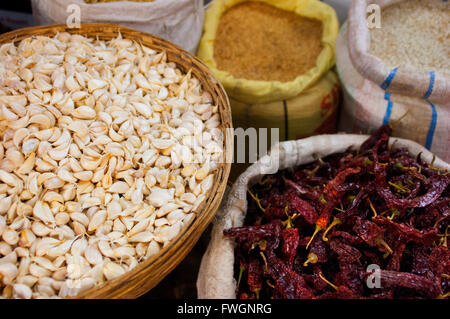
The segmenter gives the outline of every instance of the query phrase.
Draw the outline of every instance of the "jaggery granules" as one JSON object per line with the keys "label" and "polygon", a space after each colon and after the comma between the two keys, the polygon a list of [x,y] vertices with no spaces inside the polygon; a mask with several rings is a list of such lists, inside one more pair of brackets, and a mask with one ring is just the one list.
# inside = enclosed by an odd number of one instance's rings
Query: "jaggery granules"
{"label": "jaggery granules", "polygon": [[223,14],[218,28],[214,45],[214,58],[217,64],[217,68],[228,72],[237,78],[252,80],[289,82],[315,66],[317,58],[322,49],[321,39],[322,35],[322,23],[318,20],[303,17],[291,12],[279,9],[273,6],[259,2],[245,2],[232,7]]}

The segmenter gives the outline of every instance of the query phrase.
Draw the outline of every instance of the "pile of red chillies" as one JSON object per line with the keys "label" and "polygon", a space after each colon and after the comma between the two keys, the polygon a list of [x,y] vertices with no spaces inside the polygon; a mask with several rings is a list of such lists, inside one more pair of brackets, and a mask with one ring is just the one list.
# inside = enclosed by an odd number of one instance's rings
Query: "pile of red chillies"
{"label": "pile of red chillies", "polygon": [[253,299],[286,298],[290,299],[363,298],[404,299],[413,298],[448,298],[450,289],[450,254],[447,243],[450,217],[450,177],[447,171],[439,170],[421,160],[420,155],[415,159],[409,156],[407,149],[387,145],[392,131],[389,126],[382,126],[369,137],[357,150],[328,156],[306,165],[262,177],[260,181],[248,190],[248,208],[244,226],[227,229],[224,234],[235,239],[235,277],[237,282],[236,293],[238,298]]}

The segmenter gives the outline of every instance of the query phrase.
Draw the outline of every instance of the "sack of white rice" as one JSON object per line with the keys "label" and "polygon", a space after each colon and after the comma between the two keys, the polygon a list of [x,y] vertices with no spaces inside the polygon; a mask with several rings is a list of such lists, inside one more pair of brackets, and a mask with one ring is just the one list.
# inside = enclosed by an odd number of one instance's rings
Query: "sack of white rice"
{"label": "sack of white rice", "polygon": [[[368,132],[383,124],[394,123],[394,135],[411,139],[419,143],[445,160],[450,161],[449,142],[450,138],[448,120],[450,116],[450,27],[450,3],[439,0],[391,0],[377,1],[355,0],[350,7],[348,22],[342,28],[336,44],[336,61],[338,73],[343,86],[344,103],[339,122],[339,130],[349,132]],[[379,18],[380,28],[376,28],[377,22],[376,14],[367,16],[368,4],[379,4],[381,8]],[[369,28],[371,22],[375,27]]]}
{"label": "sack of white rice", "polygon": [[141,31],[157,35],[191,52],[195,52],[202,33],[204,11],[203,0],[131,0],[127,1],[107,0],[32,0],[33,17],[36,25],[59,24],[74,23],[79,13],[80,23],[111,23],[123,25]]}

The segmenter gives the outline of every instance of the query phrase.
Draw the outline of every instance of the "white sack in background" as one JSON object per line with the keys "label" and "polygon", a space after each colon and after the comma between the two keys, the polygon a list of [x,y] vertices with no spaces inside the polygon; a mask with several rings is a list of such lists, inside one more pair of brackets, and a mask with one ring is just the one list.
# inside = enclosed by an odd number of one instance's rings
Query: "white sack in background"
{"label": "white sack in background", "polygon": [[159,36],[195,54],[202,32],[204,13],[203,0],[155,0],[152,2],[127,2],[123,1],[91,4],[87,4],[82,0],[32,0],[32,4],[33,14],[36,25],[61,24],[65,24],[68,17],[72,12],[67,12],[69,5],[74,4],[79,6],[81,10],[81,23],[112,23],[126,26],[141,31]]}
{"label": "white sack in background", "polygon": [[[393,135],[416,141],[446,161],[450,161],[450,148],[448,147],[450,139],[450,99],[443,103],[434,103],[423,98],[410,96],[409,91],[397,93],[387,91],[378,84],[372,81],[366,75],[362,74],[355,68],[354,61],[349,54],[348,31],[348,26],[346,22],[341,28],[336,45],[336,66],[341,83],[344,100],[341,110],[338,128],[340,132],[355,133],[367,133],[384,124],[399,122],[395,125]],[[446,92],[448,97],[450,92]]]}

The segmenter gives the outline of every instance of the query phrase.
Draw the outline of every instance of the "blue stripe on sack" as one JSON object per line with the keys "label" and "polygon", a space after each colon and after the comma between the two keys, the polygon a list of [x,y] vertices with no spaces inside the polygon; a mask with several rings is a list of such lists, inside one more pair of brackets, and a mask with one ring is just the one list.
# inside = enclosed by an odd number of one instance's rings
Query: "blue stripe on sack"
{"label": "blue stripe on sack", "polygon": [[380,85],[383,90],[387,90],[388,86],[389,87],[397,72],[398,68],[395,68],[390,72],[388,76],[382,84]]}
{"label": "blue stripe on sack", "polygon": [[430,73],[429,71],[430,76],[430,80],[428,89],[426,93],[424,94],[423,99],[427,99],[432,93],[434,87],[435,77],[435,72],[431,71]]}
{"label": "blue stripe on sack", "polygon": [[381,85],[381,89],[385,90],[385,94],[384,99],[388,102],[385,114],[383,121],[383,125],[388,125],[391,116],[392,110],[394,103],[390,100],[391,94],[392,93],[386,92],[386,91],[388,87],[389,87],[397,72],[398,68],[392,69],[388,76],[385,80]]}
{"label": "blue stripe on sack", "polygon": [[385,92],[384,100],[388,101],[388,102],[385,114],[383,121],[383,125],[388,125],[391,116],[393,105],[394,103],[391,101],[390,100],[391,93],[387,92]]}
{"label": "blue stripe on sack", "polygon": [[432,117],[429,128],[426,141],[426,145],[425,145],[428,150],[430,150],[432,145],[434,134],[436,129],[437,121],[437,112],[435,107],[431,102],[427,101],[430,104],[432,112]]}

